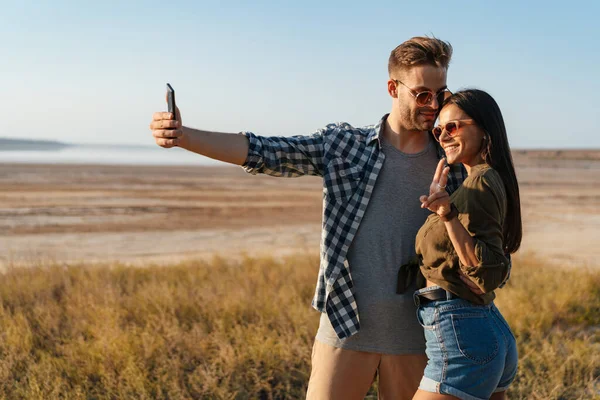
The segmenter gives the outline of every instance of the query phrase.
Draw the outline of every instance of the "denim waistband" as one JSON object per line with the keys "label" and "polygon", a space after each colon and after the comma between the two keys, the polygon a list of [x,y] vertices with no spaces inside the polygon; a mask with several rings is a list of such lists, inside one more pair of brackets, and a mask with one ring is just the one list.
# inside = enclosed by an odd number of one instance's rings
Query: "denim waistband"
{"label": "denim waistband", "polygon": [[[420,304],[419,307],[426,308],[437,308],[440,312],[465,308],[490,309],[495,307],[493,302],[489,304],[485,305],[476,304],[464,299],[458,298],[454,298],[447,300],[441,300],[429,302],[425,304]],[[439,289],[446,290],[438,286],[431,286],[415,291],[414,296],[415,298],[420,294]]]}

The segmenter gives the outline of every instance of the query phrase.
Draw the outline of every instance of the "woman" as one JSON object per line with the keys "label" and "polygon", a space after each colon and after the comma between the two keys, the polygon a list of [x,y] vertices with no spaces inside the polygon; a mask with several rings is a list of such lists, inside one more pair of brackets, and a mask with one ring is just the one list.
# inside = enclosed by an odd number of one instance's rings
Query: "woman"
{"label": "woman", "polygon": [[[494,290],[506,280],[509,273],[510,263],[505,255],[513,253],[519,248],[522,234],[519,191],[503,119],[498,105],[488,93],[478,90],[466,90],[453,94],[444,104],[439,116],[440,124],[432,132],[445,150],[448,164],[463,163],[469,175],[461,187],[450,196],[445,190],[449,168],[440,162],[434,176],[429,196],[421,196],[422,205],[433,212],[417,234],[416,247],[421,272],[427,280],[427,287],[415,292],[419,322],[424,326],[427,345],[426,350],[429,360],[418,391],[413,399],[502,399],[517,370],[517,352],[515,339],[508,325],[494,304]],[[478,295],[468,288],[475,285],[479,288]]]}

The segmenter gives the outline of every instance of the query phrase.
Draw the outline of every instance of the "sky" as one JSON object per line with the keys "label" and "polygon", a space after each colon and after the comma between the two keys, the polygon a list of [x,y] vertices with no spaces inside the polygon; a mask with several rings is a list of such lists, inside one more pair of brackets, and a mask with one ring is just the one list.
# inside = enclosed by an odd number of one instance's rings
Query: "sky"
{"label": "sky", "polygon": [[1,105],[4,115],[0,137],[121,145],[154,145],[149,126],[153,112],[166,110],[165,83],[173,84],[184,124],[199,129],[229,132],[247,130],[264,135],[307,135],[331,122],[345,121],[355,126],[373,125],[392,108],[387,90],[387,60],[392,49],[413,36],[431,35],[450,42],[455,50],[448,74],[448,86],[452,91],[473,86],[487,91],[496,99],[505,117],[511,148],[600,148],[600,112],[597,99],[600,94],[600,2],[444,1],[219,1],[0,1],[0,35],[3,39],[0,61]]}

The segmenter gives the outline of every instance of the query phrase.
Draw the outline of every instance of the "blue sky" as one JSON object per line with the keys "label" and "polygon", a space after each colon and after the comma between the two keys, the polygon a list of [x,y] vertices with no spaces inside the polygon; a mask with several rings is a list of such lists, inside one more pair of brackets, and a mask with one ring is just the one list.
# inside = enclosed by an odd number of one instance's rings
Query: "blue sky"
{"label": "blue sky", "polygon": [[600,6],[593,2],[490,2],[476,1],[436,2],[369,2],[201,1],[37,1],[3,2],[0,18],[0,34],[3,39],[0,67],[3,92],[0,103],[5,115],[0,137],[51,139],[78,143],[153,144],[148,126],[153,112],[166,109],[164,101],[165,82],[173,84],[186,126],[229,132],[248,130],[267,135],[308,134],[330,122],[345,121],[357,126],[375,123],[392,105],[386,91],[388,53],[411,36],[434,35],[451,43],[455,49],[448,80],[449,88],[480,87],[493,95],[503,111],[512,148],[600,148],[599,128],[600,62]]}

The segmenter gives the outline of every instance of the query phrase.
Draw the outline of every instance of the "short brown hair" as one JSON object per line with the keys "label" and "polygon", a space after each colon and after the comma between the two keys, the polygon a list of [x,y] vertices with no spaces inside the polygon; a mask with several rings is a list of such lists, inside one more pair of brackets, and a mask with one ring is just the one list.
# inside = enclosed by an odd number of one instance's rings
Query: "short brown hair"
{"label": "short brown hair", "polygon": [[409,69],[411,67],[419,65],[429,65],[441,67],[447,69],[451,58],[453,49],[450,43],[440,40],[434,37],[414,37],[397,46],[391,53],[388,64],[388,71],[391,77],[393,72]]}

